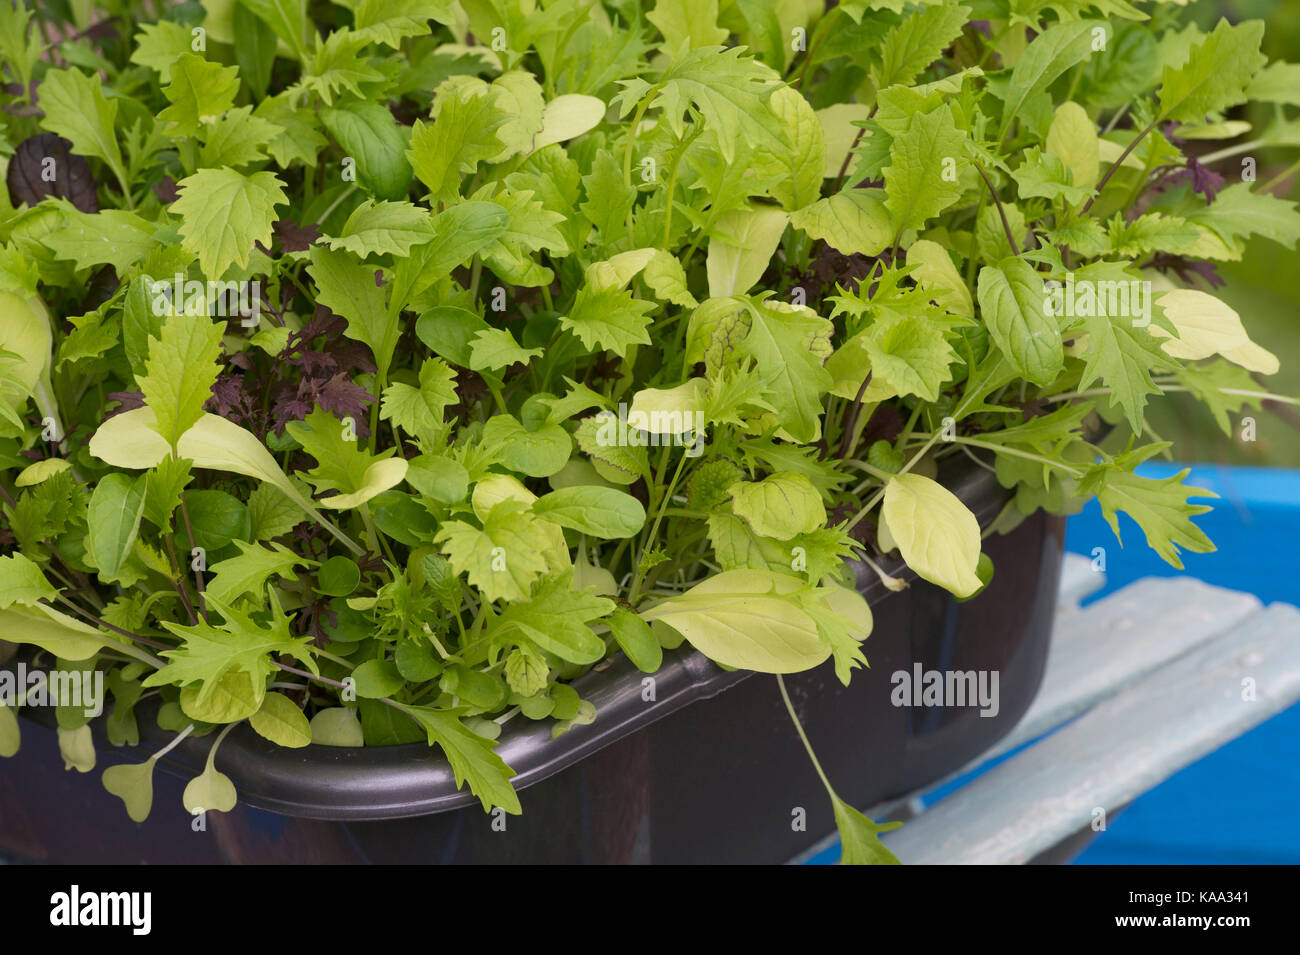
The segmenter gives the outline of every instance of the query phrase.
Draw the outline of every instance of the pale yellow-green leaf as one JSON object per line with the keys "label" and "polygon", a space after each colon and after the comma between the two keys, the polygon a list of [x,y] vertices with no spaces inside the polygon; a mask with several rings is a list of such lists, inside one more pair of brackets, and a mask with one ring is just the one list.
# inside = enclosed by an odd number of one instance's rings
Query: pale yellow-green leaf
{"label": "pale yellow-green leaf", "polygon": [[322,710],[313,717],[310,724],[313,743],[321,745],[347,747],[359,747],[364,745],[364,737],[361,725],[353,711],[345,707],[335,707]]}
{"label": "pale yellow-green leaf", "polygon": [[[342,539],[336,529],[324,519],[298,490],[265,447],[252,433],[217,415],[206,413],[178,440],[179,457],[192,459],[195,467],[233,472],[258,479],[274,486],[310,516]],[[153,467],[170,454],[170,447],[154,428],[155,416],[146,406],[115,416],[104,422],[92,437],[89,444],[90,453],[116,468],[145,469]],[[360,552],[354,542],[343,540],[350,550]]]}
{"label": "pale yellow-green leaf", "polygon": [[655,249],[654,254],[644,269],[643,278],[645,283],[654,293],[657,298],[685,308],[694,308],[699,304],[689,290],[685,273],[681,263],[676,256],[662,249]]}
{"label": "pale yellow-green leaf", "polygon": [[845,255],[857,254],[877,255],[889,244],[893,236],[889,214],[883,203],[883,189],[850,189],[820,200],[791,214],[790,223],[813,238],[823,240],[833,248]]}
{"label": "pale yellow-green leaf", "polygon": [[968,287],[953,263],[947,251],[939,244],[930,240],[923,239],[915,241],[907,250],[907,265],[915,268],[912,275],[925,291],[929,292],[934,300],[954,314],[971,319],[974,314],[973,301]]}
{"label": "pale yellow-green leaf", "polygon": [[541,131],[533,140],[533,151],[539,150],[545,146],[575,138],[598,125],[605,115],[606,105],[600,98],[579,94],[564,94],[546,103],[543,110]]}
{"label": "pale yellow-green leaf", "polygon": [[873,109],[868,104],[842,103],[815,112],[823,133],[825,153],[823,171],[823,178],[834,178],[839,176],[853,144],[861,132],[864,141],[869,135],[862,127],[854,124],[867,120]]}
{"label": "pale yellow-green leaf", "polygon": [[131,819],[138,823],[146,820],[152,807],[153,792],[152,779],[155,762],[152,758],[140,764],[119,764],[107,768],[102,775],[102,782],[105,789],[122,800]]}
{"label": "pale yellow-green leaf", "polygon": [[772,207],[753,206],[726,212],[718,220],[710,238],[706,265],[710,298],[720,298],[747,292],[763,274],[776,250],[790,217],[783,211]]}
{"label": "pale yellow-green leaf", "polygon": [[26,487],[39,485],[52,476],[71,467],[70,462],[63,458],[48,458],[37,462],[23,469],[14,480],[16,487]]}
{"label": "pale yellow-green leaf", "polygon": [[961,597],[970,595],[982,586],[976,572],[980,551],[980,528],[975,516],[954,494],[933,480],[914,473],[893,475],[885,486],[882,513],[905,561],[919,576]]}
{"label": "pale yellow-green leaf", "polygon": [[251,717],[260,707],[266,692],[265,685],[260,681],[254,682],[252,675],[245,670],[230,670],[221,677],[205,698],[206,686],[192,684],[183,688],[179,695],[179,702],[182,712],[191,719],[209,723],[221,724],[232,723]]}
{"label": "pale yellow-green leaf", "polygon": [[693,378],[672,389],[643,389],[634,395],[628,414],[629,427],[655,434],[681,435],[696,429],[699,416],[707,405],[708,382],[702,378]]}
{"label": "pale yellow-green leaf", "polygon": [[210,753],[203,773],[191,780],[183,791],[182,802],[186,810],[192,814],[201,811],[231,812],[237,801],[237,792],[230,778],[216,769]]}
{"label": "pale yellow-green leaf", "polygon": [[787,177],[772,186],[771,193],[788,211],[800,209],[818,199],[822,183],[826,154],[823,132],[816,113],[803,95],[792,87],[784,86],[774,91],[768,105],[780,121],[788,146],[777,159]]}
{"label": "pale yellow-green leaf", "polygon": [[1058,157],[1071,172],[1073,185],[1090,187],[1095,186],[1099,175],[1099,151],[1096,127],[1082,106],[1068,101],[1057,108],[1046,139],[1046,148]]}
{"label": "pale yellow-green leaf", "polygon": [[249,724],[258,734],[282,747],[299,748],[307,746],[312,740],[311,727],[306,717],[294,703],[281,693],[271,692],[266,695],[259,710],[250,717]]}
{"label": "pale yellow-green leaf", "polygon": [[815,620],[784,595],[807,586],[804,581],[786,575],[757,570],[732,570],[718,574],[680,595],[663,601],[640,614],[646,621],[664,623],[683,635],[694,647],[719,664],[760,672],[777,673],[799,672],[817,666],[830,656],[831,647],[820,639]]}
{"label": "pale yellow-green leaf", "polygon": [[81,773],[88,773],[95,767],[96,757],[91,729],[89,725],[84,725],[75,729],[65,729],[60,726],[57,730],[57,736],[60,752],[63,758],[66,770],[74,769]]}
{"label": "pale yellow-green leaf", "polygon": [[617,254],[610,258],[593,264],[587,267],[584,277],[587,284],[597,288],[617,291],[623,289],[631,279],[641,272],[654,257],[659,250],[652,248],[640,248]]}
{"label": "pale yellow-green leaf", "polygon": [[110,637],[69,616],[43,604],[30,607],[13,607],[0,611],[0,638],[11,642],[35,645],[65,660],[80,661],[89,659],[102,648],[116,646],[115,641]]}
{"label": "pale yellow-green leaf", "polygon": [[362,486],[355,491],[347,494],[335,495],[319,499],[320,506],[340,510],[359,506],[384,491],[396,486],[405,478],[409,463],[403,458],[394,457],[380,460],[372,464],[366,469]]}
{"label": "pale yellow-green leaf", "polygon": [[728,488],[732,498],[732,508],[736,515],[746,520],[758,535],[784,541],[825,526],[826,512],[818,490],[806,476],[792,472],[777,472],[757,482],[739,482]]}
{"label": "pale yellow-green leaf", "polygon": [[1169,337],[1167,332],[1153,325],[1147,328],[1156,337],[1168,339],[1162,343],[1162,350],[1174,357],[1187,360],[1199,360],[1218,354],[1250,370],[1268,374],[1274,374],[1280,366],[1276,356],[1250,341],[1237,312],[1219,298],[1197,290],[1177,289],[1160,295],[1157,302],[1177,331],[1177,337]]}

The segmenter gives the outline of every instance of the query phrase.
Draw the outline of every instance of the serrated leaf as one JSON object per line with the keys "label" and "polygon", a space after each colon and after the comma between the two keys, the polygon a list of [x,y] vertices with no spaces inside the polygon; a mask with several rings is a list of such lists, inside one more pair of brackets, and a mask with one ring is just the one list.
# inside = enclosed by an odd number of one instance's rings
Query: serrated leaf
{"label": "serrated leaf", "polygon": [[1185,122],[1200,122],[1207,114],[1216,113],[1246,100],[1246,89],[1255,73],[1265,64],[1267,58],[1259,51],[1264,32],[1264,21],[1252,20],[1233,26],[1221,18],[1214,30],[1189,52],[1186,62],[1179,66],[1165,65],[1161,78],[1158,120],[1173,120]]}
{"label": "serrated leaf", "polygon": [[202,169],[178,183],[179,195],[170,210],[181,217],[180,231],[184,248],[198,256],[202,270],[212,280],[220,279],[232,264],[245,269],[255,242],[270,247],[272,222],[276,219],[275,206],[288,203],[282,183],[273,173],[265,171],[244,175],[228,167],[216,169]]}
{"label": "serrated leaf", "polygon": [[170,105],[158,113],[158,121],[171,126],[169,132],[176,136],[193,136],[232,106],[239,90],[238,69],[209,61],[202,56],[187,52],[179,56],[170,68],[168,85],[162,90]]}
{"label": "serrated leaf", "polygon": [[146,374],[137,376],[137,383],[143,394],[146,406],[154,413],[156,431],[174,451],[182,435],[200,419],[219,370],[217,363],[221,353],[222,327],[206,318],[175,314],[164,317],[159,338],[150,339]]}

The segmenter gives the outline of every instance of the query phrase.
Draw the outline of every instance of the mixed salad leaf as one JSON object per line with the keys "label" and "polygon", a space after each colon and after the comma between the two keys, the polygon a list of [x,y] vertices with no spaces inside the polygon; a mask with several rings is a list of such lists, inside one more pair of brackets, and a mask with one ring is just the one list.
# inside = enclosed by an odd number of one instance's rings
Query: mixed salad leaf
{"label": "mixed salad leaf", "polygon": [[[650,675],[683,640],[724,666],[781,675],[829,663],[845,684],[869,656],[872,611],[854,587],[849,561],[878,565],[896,551],[913,574],[969,599],[990,580],[980,540],[1041,509],[1068,514],[1095,496],[1117,534],[1123,511],[1169,563],[1214,547],[1193,522],[1208,492],[1134,469],[1168,447],[1145,423],[1149,403],[1170,390],[1196,394],[1223,429],[1270,395],[1257,379],[1279,367],[1214,291],[1216,263],[1238,259],[1251,235],[1295,247],[1298,211],[1205,146],[1245,134],[1236,109],[1251,99],[1273,106],[1260,145],[1294,144],[1295,64],[1265,62],[1258,20],[1201,31],[1165,3],[851,0],[708,0],[207,0],[170,5],[114,2],[0,6],[0,167],[0,569],[0,636],[63,666],[99,668],[110,686],[109,741],[137,745],[144,718],[185,738],[248,725],[280,746],[436,745],[485,808],[521,809],[494,740],[512,721],[549,720],[556,735],[598,717],[572,680],[619,653]],[[990,528],[937,480],[936,461],[956,454],[995,471],[1009,502]],[[875,825],[830,791],[849,861],[892,861]],[[102,775],[136,820],[148,814],[157,754]],[[213,747],[185,807],[228,812],[237,798]],[[86,773],[96,762],[86,717],[61,707],[58,738],[69,766]],[[20,745],[13,707],[0,706],[0,756]]]}

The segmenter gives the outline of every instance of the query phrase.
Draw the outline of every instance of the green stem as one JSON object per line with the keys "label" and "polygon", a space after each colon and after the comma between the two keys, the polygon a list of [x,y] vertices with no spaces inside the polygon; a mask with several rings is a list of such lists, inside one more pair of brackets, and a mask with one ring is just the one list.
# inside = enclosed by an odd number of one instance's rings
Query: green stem
{"label": "green stem", "polygon": [[782,675],[777,674],[776,678],[783,701],[791,720],[817,774],[830,796],[834,799],[839,799],[820,763],[813,749],[790,698]]}

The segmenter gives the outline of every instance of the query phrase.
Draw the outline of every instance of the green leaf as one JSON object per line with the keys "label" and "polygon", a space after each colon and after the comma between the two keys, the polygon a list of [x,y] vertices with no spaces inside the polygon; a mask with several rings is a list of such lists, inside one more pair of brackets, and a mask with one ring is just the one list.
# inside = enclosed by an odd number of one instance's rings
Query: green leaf
{"label": "green leaf", "polygon": [[[1098,290],[1095,304],[1079,323],[1089,336],[1082,352],[1086,363],[1078,386],[1081,391],[1100,379],[1110,390],[1109,406],[1121,408],[1136,431],[1140,431],[1146,396],[1159,391],[1150,377],[1151,368],[1172,370],[1176,366],[1161,349],[1158,341],[1145,326],[1152,320],[1149,313],[1143,318],[1133,314],[1136,310],[1131,301],[1140,297],[1141,284],[1126,273],[1123,263],[1100,262],[1086,267],[1075,272],[1076,283],[1087,282],[1086,288]],[[1104,289],[1130,291],[1128,308],[1120,307],[1111,313],[1111,303],[1121,303]]]}
{"label": "green leaf", "polygon": [[966,318],[974,318],[974,307],[970,291],[946,250],[939,244],[930,240],[917,240],[907,250],[907,265],[913,268],[912,276],[935,302],[953,314]]}
{"label": "green leaf", "polygon": [[87,541],[88,550],[101,575],[108,579],[116,578],[119,570],[130,554],[137,537],[145,504],[145,489],[148,475],[142,475],[135,479],[116,473],[109,473],[101,478],[91,495],[87,517],[88,528]]}
{"label": "green leaf", "polygon": [[901,822],[878,824],[847,804],[836,795],[831,794],[834,815],[842,846],[840,865],[859,865],[900,864],[898,859],[885,847],[879,838],[879,834],[901,827]]}
{"label": "green leaf", "polygon": [[427,358],[419,367],[419,387],[398,383],[389,386],[383,393],[381,416],[410,434],[417,436],[431,436],[438,433],[444,423],[444,411],[447,406],[456,403],[455,374],[445,362],[438,358]]}
{"label": "green leaf", "polygon": [[39,599],[54,600],[59,592],[48,582],[39,566],[20,552],[0,557],[0,610],[7,610],[15,604],[27,607],[35,607]]}
{"label": "green leaf", "polygon": [[230,812],[237,804],[237,792],[230,778],[216,769],[214,762],[216,747],[212,746],[203,772],[188,783],[183,793],[182,802],[186,810],[192,814],[202,811]]}
{"label": "green leaf", "polygon": [[428,188],[431,200],[450,201],[459,195],[461,174],[474,172],[479,163],[501,153],[505,145],[497,132],[509,118],[483,81],[471,78],[468,83],[454,77],[435,88],[432,122],[416,121],[411,132],[410,147],[405,154],[415,174]]}
{"label": "green leaf", "polygon": [[333,249],[344,249],[363,259],[373,255],[387,255],[408,256],[412,246],[430,241],[434,235],[428,211],[408,202],[377,202],[367,199],[352,212],[337,237],[326,237],[321,241]]}
{"label": "green leaf", "polygon": [[191,52],[193,39],[190,30],[177,22],[169,20],[159,20],[156,24],[141,23],[134,39],[134,48],[130,57],[130,62],[148,67],[158,72],[163,83],[168,83],[171,66],[180,56]]}
{"label": "green leaf", "polygon": [[1051,200],[1061,198],[1071,205],[1076,205],[1088,199],[1095,192],[1091,187],[1072,184],[1072,171],[1054,153],[1041,151],[1036,146],[1025,151],[1022,163],[1011,175],[1018,185],[1018,195],[1022,200],[1033,197],[1042,197]]}
{"label": "green leaf", "polygon": [[579,290],[569,313],[560,319],[561,327],[572,331],[588,350],[607,349],[625,357],[630,347],[637,344],[650,344],[651,340],[647,330],[652,322],[647,315],[655,309],[654,303],[635,298],[630,291],[585,287]]}
{"label": "green leaf", "polygon": [[831,647],[820,639],[816,622],[788,595],[807,586],[795,577],[762,570],[729,570],[713,576],[680,595],[665,600],[640,613],[647,622],[661,621],[681,633],[693,646],[714,661],[732,667],[770,673],[800,672],[818,665],[830,656]]}
{"label": "green leaf", "polygon": [[913,114],[905,132],[894,137],[890,149],[890,165],[883,168],[886,187],[885,207],[890,214],[893,233],[897,236],[906,230],[922,227],[926,221],[953,204],[961,196],[960,167],[965,161],[964,135],[955,125],[952,112],[945,105],[927,113]]}
{"label": "green leaf", "polygon": [[476,332],[470,342],[468,367],[475,371],[497,371],[517,363],[527,364],[533,358],[543,355],[543,349],[539,348],[524,349],[518,344],[508,329],[491,328]]}
{"label": "green leaf", "polygon": [[891,220],[882,197],[883,189],[850,189],[820,200],[791,214],[790,223],[813,238],[822,240],[842,254],[878,255],[892,241]]}
{"label": "green leaf", "polygon": [[732,508],[736,515],[746,520],[757,535],[784,541],[824,526],[826,522],[826,511],[816,487],[805,476],[791,472],[777,472],[757,482],[738,482],[729,489],[732,496]]}
{"label": "green leaf", "polygon": [[881,517],[907,565],[921,577],[962,597],[971,595],[982,586],[976,572],[980,551],[981,534],[977,519],[957,497],[937,482],[920,475],[908,473],[895,475],[886,483],[881,513]]}
{"label": "green leaf", "polygon": [[1208,114],[1217,113],[1247,100],[1246,89],[1255,73],[1266,63],[1266,57],[1259,51],[1264,32],[1264,21],[1250,20],[1233,26],[1221,18],[1214,30],[1189,52],[1185,63],[1178,66],[1166,64],[1162,73],[1157,121],[1201,122]]}
{"label": "green leaf", "polygon": [[350,747],[362,747],[365,743],[362,727],[353,710],[345,707],[334,707],[321,710],[312,719],[310,725],[313,743],[320,745]]}
{"label": "green leaf", "polygon": [[597,663],[605,654],[605,644],[589,627],[590,622],[611,613],[615,606],[611,600],[594,595],[591,591],[573,589],[571,576],[566,574],[543,582],[530,600],[510,604],[498,619],[497,634],[513,627],[519,628],[537,645],[564,660],[578,664]]}
{"label": "green leaf", "polygon": [[881,316],[860,336],[862,349],[868,359],[874,378],[887,385],[898,395],[914,394],[929,402],[937,401],[943,384],[951,379],[950,365],[958,357],[938,326],[923,316],[910,313],[893,313],[882,307]]}
{"label": "green leaf", "polygon": [[236,169],[266,159],[266,147],[281,134],[283,128],[260,117],[254,116],[252,106],[244,106],[227,111],[206,127],[203,146],[199,154],[199,165],[205,167],[229,166]]}
{"label": "green leaf", "polygon": [[1067,101],[1057,108],[1045,142],[1048,152],[1059,158],[1070,171],[1073,185],[1090,189],[1095,186],[1099,176],[1099,152],[1097,130],[1084,108],[1076,103]]}
{"label": "green leaf", "polygon": [[646,19],[659,29],[663,39],[661,50],[672,55],[685,41],[687,48],[706,46],[725,42],[729,34],[727,30],[718,26],[718,0],[656,0],[654,9],[646,13]]}
{"label": "green leaf", "polygon": [[122,799],[129,817],[137,823],[142,823],[148,818],[152,805],[153,794],[152,777],[156,759],[152,758],[138,764],[120,764],[107,768],[102,775],[102,784],[108,792]]}
{"label": "green leaf", "polygon": [[169,533],[172,528],[172,517],[180,502],[180,494],[192,479],[190,460],[168,457],[161,460],[150,474],[145,489],[144,518],[162,531]]}
{"label": "green leaf", "polygon": [[379,379],[384,382],[401,333],[400,312],[389,308],[384,289],[376,284],[374,267],[363,264],[350,254],[341,250],[330,250],[320,245],[313,245],[310,250],[311,263],[309,271],[318,288],[318,301],[348,320],[346,334],[370,348],[379,370]]}
{"label": "green leaf", "polygon": [[197,255],[204,274],[214,281],[220,279],[231,265],[246,268],[255,242],[270,247],[272,223],[276,218],[274,207],[288,202],[282,183],[273,173],[265,171],[245,175],[227,167],[216,169],[203,169],[177,183],[179,195],[170,210],[181,217],[180,230],[183,248]]}
{"label": "green leaf", "polygon": [[74,153],[102,159],[122,182],[125,178],[122,158],[115,134],[117,103],[104,97],[100,77],[96,74],[89,77],[76,69],[51,69],[46,72],[40,86],[40,108],[46,114],[41,126],[46,131],[56,133],[71,142]]}
{"label": "green leaf", "polygon": [[294,58],[301,60],[306,59],[307,39],[309,32],[307,13],[307,4],[299,0],[239,0],[237,1],[269,26],[278,38],[284,42]]}
{"label": "green leaf", "polygon": [[517,816],[522,812],[518,797],[510,783],[514,772],[494,751],[494,743],[466,728],[458,717],[457,711],[437,710],[429,707],[400,705],[400,709],[417,720],[426,731],[430,745],[439,745],[452,766],[458,788],[466,782],[482,803],[485,811],[489,811],[496,805]]}
{"label": "green leaf", "polygon": [[321,593],[332,596],[345,596],[354,592],[360,581],[360,571],[356,563],[349,558],[341,555],[335,555],[324,562],[318,571],[317,580],[318,588]]}
{"label": "green leaf", "polygon": [[272,574],[288,581],[295,578],[294,565],[310,563],[280,544],[272,542],[270,549],[240,540],[235,540],[240,554],[213,564],[209,568],[212,575],[204,591],[226,605],[247,594],[261,595],[265,593],[265,584]]}
{"label": "green leaf", "polygon": [[524,503],[507,499],[492,507],[484,519],[482,529],[462,521],[445,521],[434,538],[443,548],[457,574],[467,574],[469,583],[481,591],[488,600],[526,600],[533,584],[548,566],[543,553],[549,544],[545,523],[528,513]]}
{"label": "green leaf", "polygon": [[607,150],[600,150],[592,161],[591,172],[582,178],[586,199],[579,207],[579,212],[597,228],[601,244],[610,244],[627,235],[627,218],[633,207],[636,197],[636,189],[625,183],[620,162]]}
{"label": "green leaf", "polygon": [[[265,695],[265,681],[275,670],[272,661],[274,655],[287,654],[302,662],[313,672],[317,672],[309,638],[292,638],[289,633],[289,619],[273,604],[268,626],[264,628],[230,606],[208,596],[208,608],[225,620],[219,627],[206,619],[190,627],[163,621],[164,627],[183,641],[177,649],[159,651],[168,661],[167,665],[146,677],[142,684],[147,687],[171,685],[187,687],[199,683],[191,700],[200,707],[207,703],[222,704],[222,696],[240,697],[247,693],[253,710],[227,720],[205,719],[206,722],[225,722],[249,716],[259,708]],[[182,709],[186,707],[187,699],[182,695]]]}
{"label": "green leaf", "polygon": [[320,111],[321,122],[342,148],[345,155],[355,161],[357,180],[378,197],[385,200],[403,200],[408,193],[414,174],[407,156],[409,133],[399,125],[389,110],[380,104],[352,98]]}
{"label": "green leaf", "polygon": [[879,50],[879,61],[871,67],[870,76],[876,89],[881,90],[896,84],[909,84],[939,57],[944,50],[959,36],[971,12],[970,8],[953,5],[936,5],[926,7],[907,16],[886,34]]}
{"label": "green leaf", "polygon": [[266,695],[259,710],[250,717],[249,723],[255,732],[279,746],[290,748],[303,748],[311,743],[311,729],[307,719],[297,705],[281,693],[271,692]]}
{"label": "green leaf", "polygon": [[1023,259],[1009,257],[994,265],[980,268],[977,287],[980,309],[991,338],[1016,371],[1032,384],[1045,385],[1054,380],[1063,366],[1064,354],[1060,325],[1046,305],[1043,278]]}
{"label": "green leaf", "polygon": [[816,201],[820,194],[826,157],[826,149],[822,129],[815,111],[801,93],[791,87],[782,87],[773,92],[768,104],[781,123],[789,145],[786,151],[776,156],[787,178],[771,187],[771,193],[789,213],[803,208]]}
{"label": "green leaf", "polygon": [[646,673],[655,673],[662,664],[663,648],[653,634],[648,624],[638,616],[630,611],[619,609],[610,615],[607,622],[618,645],[637,668]]}
{"label": "green leaf", "polygon": [[[273,486],[355,553],[361,553],[360,548],[320,515],[283,472],[262,443],[248,431],[219,416],[205,413],[194,426],[184,433],[178,445],[180,457],[191,459],[196,467],[229,471],[258,479]],[[157,432],[154,412],[146,407],[116,415],[101,425],[92,437],[89,446],[90,453],[112,466],[133,469],[145,469],[156,466],[172,454],[172,450]]]}
{"label": "green leaf", "polygon": [[338,509],[355,507],[401,482],[407,472],[407,462],[402,458],[395,458],[396,448],[389,448],[377,456],[360,448],[354,430],[349,430],[343,422],[318,406],[304,420],[289,423],[286,429],[318,463],[305,476],[319,493],[333,488],[339,494],[319,500],[323,506]]}
{"label": "green leaf", "polygon": [[70,205],[61,206],[64,218],[63,226],[45,235],[42,240],[59,258],[73,261],[79,270],[110,263],[119,274],[146,257],[157,244],[154,226],[133,213],[111,209],[105,209],[93,214],[81,212]]}
{"label": "green leaf", "polygon": [[748,332],[735,347],[736,356],[753,359],[759,369],[776,371],[769,385],[772,403],[778,410],[777,416],[783,430],[791,440],[802,442],[816,441],[820,433],[821,398],[833,381],[823,365],[828,354],[831,323],[807,309],[769,300],[752,307],[749,311],[751,322]]}
{"label": "green leaf", "polygon": [[1000,139],[1004,137],[1011,124],[1027,101],[1043,91],[1062,74],[1087,59],[1092,52],[1094,29],[1106,30],[1106,25],[1097,21],[1077,20],[1058,23],[1041,32],[1027,47],[1014,66],[1005,92],[1001,97],[1005,103]]}
{"label": "green leaf", "polygon": [[[239,42],[234,44],[235,57],[242,78],[248,85],[254,100],[259,101],[265,97],[270,80],[277,49],[277,36],[266,22],[252,13],[247,5],[236,1],[232,15],[232,25]],[[188,48],[190,38],[186,32],[185,39]]]}
{"label": "green leaf", "polygon": [[[1079,485],[1079,493],[1096,496],[1104,517],[1121,543],[1117,512],[1121,510],[1138,523],[1146,537],[1148,545],[1173,567],[1183,569],[1179,547],[1195,553],[1214,552],[1216,548],[1203,531],[1191,521],[1191,517],[1213,510],[1209,505],[1192,505],[1186,502],[1191,497],[1218,497],[1213,492],[1183,483],[1189,468],[1162,479],[1148,479],[1133,473],[1130,464],[1122,458],[1114,462],[1099,464],[1089,468]],[[1132,453],[1145,457],[1162,449],[1165,445],[1153,445]]]}
{"label": "green leaf", "polygon": [[557,424],[545,424],[534,431],[528,430],[511,415],[497,415],[489,420],[483,431],[482,442],[484,448],[489,450],[509,469],[531,477],[548,477],[558,472],[569,461],[573,445],[569,433]]}
{"label": "green leaf", "polygon": [[749,291],[766,270],[785,230],[789,217],[780,209],[754,205],[727,211],[718,217],[710,236],[706,266],[710,297],[721,298]]}
{"label": "green leaf", "polygon": [[[685,115],[692,104],[703,116],[707,127],[715,132],[723,160],[730,164],[735,158],[736,143],[742,142],[761,147],[776,155],[788,148],[779,120],[766,104],[773,91],[770,70],[736,47],[707,46],[690,50],[678,49],[658,85],[658,94],[651,102],[651,107],[662,109],[672,131],[680,138],[684,131]],[[629,86],[620,96],[626,111],[630,109],[629,94],[635,95],[637,87]]]}
{"label": "green leaf", "polygon": [[182,315],[169,315],[163,321],[160,337],[150,340],[146,374],[136,377],[147,406],[154,414],[158,433],[174,451],[181,437],[200,419],[219,370],[217,363],[221,353],[222,327],[204,317]]}
{"label": "green leaf", "polygon": [[78,620],[42,604],[34,604],[27,608],[16,607],[0,610],[0,639],[37,646],[62,659],[75,662],[90,659],[101,649],[118,645],[113,638],[82,623]]}
{"label": "green leaf", "polygon": [[533,505],[533,513],[552,522],[600,539],[621,539],[630,537],[642,529],[645,523],[646,513],[640,501],[628,494],[613,488],[580,485],[557,489],[541,497]]}
{"label": "green leaf", "polygon": [[232,107],[239,90],[238,68],[222,66],[193,53],[183,53],[172,63],[169,75],[170,83],[162,90],[170,104],[158,114],[157,119],[164,124],[170,124],[169,132],[175,136],[194,136],[207,124]]}

